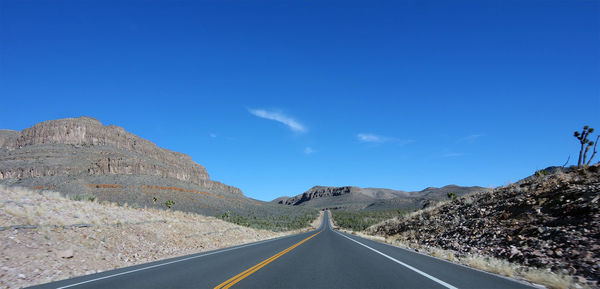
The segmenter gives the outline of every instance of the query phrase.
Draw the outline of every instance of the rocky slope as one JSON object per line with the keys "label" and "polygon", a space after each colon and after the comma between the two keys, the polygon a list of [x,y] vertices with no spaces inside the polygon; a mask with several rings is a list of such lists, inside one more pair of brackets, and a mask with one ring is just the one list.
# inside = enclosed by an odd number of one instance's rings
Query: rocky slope
{"label": "rocky slope", "polygon": [[46,121],[35,125],[22,131],[0,130],[0,184],[41,189],[52,189],[68,195],[93,195],[102,200],[146,206],[164,207],[167,200],[173,200],[175,209],[214,215],[227,210],[253,210],[260,202],[246,198],[239,189],[211,180],[205,168],[192,160],[190,156],[158,147],[153,143],[132,134],[117,126],[103,125],[99,120],[88,117],[80,117]]}
{"label": "rocky slope", "polygon": [[362,188],[351,186],[338,187],[316,186],[301,194],[294,197],[281,197],[271,201],[274,203],[293,206],[304,206],[318,208],[357,210],[367,210],[396,209],[400,208],[413,209],[422,207],[424,205],[447,198],[447,193],[452,192],[459,196],[469,193],[490,190],[482,187],[464,187],[453,185],[449,185],[441,188],[430,187],[421,191],[411,192],[379,188]]}
{"label": "rocky slope", "polygon": [[600,165],[594,165],[585,170],[580,169],[528,178],[509,186],[498,188],[491,192],[479,193],[466,196],[440,206],[427,209],[408,216],[389,220],[366,229],[368,233],[396,239],[403,243],[435,247],[455,251],[458,255],[475,254],[493,257],[528,266],[547,268],[562,274],[583,276],[591,280],[600,281]]}

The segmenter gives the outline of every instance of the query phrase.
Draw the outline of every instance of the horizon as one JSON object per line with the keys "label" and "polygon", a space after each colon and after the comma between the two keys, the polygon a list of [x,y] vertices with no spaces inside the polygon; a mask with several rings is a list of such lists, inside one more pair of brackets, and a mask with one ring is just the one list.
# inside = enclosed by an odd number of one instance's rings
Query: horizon
{"label": "horizon", "polygon": [[495,187],[519,180],[545,167],[577,163],[579,145],[572,132],[588,125],[600,130],[600,1],[485,2],[477,1],[412,3],[312,2],[160,2],[114,1],[88,2],[2,1],[0,24],[0,93],[5,111],[0,116],[0,129],[22,130],[42,121],[87,115],[98,119],[105,125],[116,125],[161,147],[186,154],[207,169],[211,179],[240,188],[246,196],[263,201],[300,194],[316,185],[390,189],[412,191],[448,185]]}

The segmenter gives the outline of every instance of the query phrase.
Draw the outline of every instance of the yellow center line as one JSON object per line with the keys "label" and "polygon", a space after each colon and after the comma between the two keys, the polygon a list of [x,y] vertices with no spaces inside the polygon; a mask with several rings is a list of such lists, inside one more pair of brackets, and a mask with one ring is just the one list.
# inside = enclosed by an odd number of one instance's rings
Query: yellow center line
{"label": "yellow center line", "polygon": [[218,285],[213,289],[225,289],[229,288],[243,279],[247,277],[260,269],[276,259],[292,250],[298,246],[319,234],[322,230],[318,232],[297,243],[286,249],[261,262],[255,265],[233,277]]}

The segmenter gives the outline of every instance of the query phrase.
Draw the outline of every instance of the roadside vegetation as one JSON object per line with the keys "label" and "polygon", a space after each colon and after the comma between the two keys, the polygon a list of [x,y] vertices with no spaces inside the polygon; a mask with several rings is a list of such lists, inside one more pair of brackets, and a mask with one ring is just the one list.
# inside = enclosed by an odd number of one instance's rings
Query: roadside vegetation
{"label": "roadside vegetation", "polygon": [[298,208],[294,210],[271,210],[270,212],[264,211],[252,211],[244,214],[228,211],[218,216],[222,220],[243,226],[257,229],[261,229],[279,232],[282,231],[296,230],[308,227],[319,215],[319,211],[315,209],[303,208]]}
{"label": "roadside vegetation", "polygon": [[[592,128],[586,125],[583,128],[581,132],[575,131],[573,136],[578,139],[580,143],[580,148],[578,162],[578,167],[585,166],[589,166],[597,152],[596,149],[599,138],[600,140],[600,135],[596,137],[596,141],[595,142],[588,139],[589,135],[594,132],[594,128]],[[588,160],[587,157],[588,152],[593,145],[593,153]]]}
{"label": "roadside vegetation", "polygon": [[395,210],[388,210],[366,211],[357,211],[335,210],[331,210],[335,224],[340,227],[346,229],[357,231],[362,231],[371,226],[385,220],[397,217],[402,216],[410,212],[406,210]]}

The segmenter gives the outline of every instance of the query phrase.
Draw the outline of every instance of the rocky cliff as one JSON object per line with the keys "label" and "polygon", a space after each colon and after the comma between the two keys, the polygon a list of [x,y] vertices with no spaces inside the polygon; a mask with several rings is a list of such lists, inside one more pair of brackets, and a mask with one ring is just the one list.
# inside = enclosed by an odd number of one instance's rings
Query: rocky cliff
{"label": "rocky cliff", "polygon": [[360,188],[347,186],[343,187],[333,187],[319,186],[315,186],[303,193],[294,197],[286,198],[282,197],[275,200],[277,203],[287,205],[299,205],[305,202],[312,200],[321,198],[334,197],[352,193],[356,193],[360,191]]}
{"label": "rocky cliff", "polygon": [[240,189],[211,181],[205,168],[192,160],[190,156],[158,147],[153,143],[132,134],[117,126],[103,125],[99,120],[88,117],[80,117],[46,121],[35,125],[22,131],[0,130],[0,180],[13,180],[54,177],[76,177],[83,178],[91,176],[128,175],[172,179],[194,184],[200,187],[227,193],[241,195]]}
{"label": "rocky cliff", "polygon": [[[95,150],[95,156],[87,166],[73,166],[67,169],[46,167],[42,169],[24,166],[20,167],[2,167],[0,178],[18,178],[37,177],[52,174],[72,174],[82,172],[93,174],[143,174],[170,177],[185,181],[196,183],[202,180],[208,180],[209,176],[204,167],[194,162],[189,156],[158,147],[153,143],[127,132],[123,128],[115,126],[105,126],[97,119],[86,117],[80,117],[42,122],[20,132],[4,130],[0,135],[0,146],[6,150],[5,154],[12,155],[11,161],[27,158],[26,154],[37,151],[37,158],[43,158],[44,148],[48,157],[59,158],[60,149],[51,145],[70,145],[70,150],[85,152],[100,148]],[[114,155],[118,150],[131,152],[145,157],[141,158],[135,158],[131,155]],[[68,158],[72,153],[63,158]]]}

